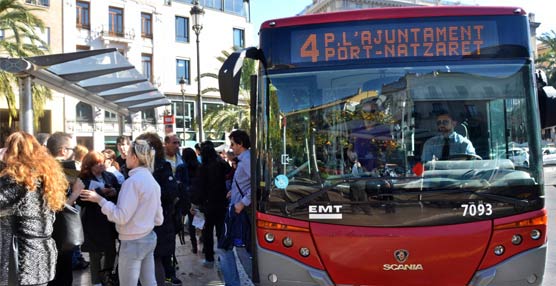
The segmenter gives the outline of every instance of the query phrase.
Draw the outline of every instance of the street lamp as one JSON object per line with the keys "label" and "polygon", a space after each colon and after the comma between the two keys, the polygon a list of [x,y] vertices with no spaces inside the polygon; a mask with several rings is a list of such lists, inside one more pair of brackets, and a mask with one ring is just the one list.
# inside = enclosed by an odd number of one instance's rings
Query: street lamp
{"label": "street lamp", "polygon": [[192,27],[196,35],[197,61],[197,82],[198,86],[197,99],[197,119],[198,124],[199,136],[198,142],[203,142],[203,123],[202,106],[201,87],[200,64],[199,35],[203,27],[202,24],[202,18],[205,12],[203,8],[199,5],[199,1],[195,0],[193,3],[193,7],[191,8],[190,13],[192,17],[193,23]]}
{"label": "street lamp", "polygon": [[179,82],[180,86],[180,90],[182,95],[182,103],[183,111],[182,115],[183,125],[182,127],[184,144],[185,144],[185,140],[186,138],[185,134],[186,126],[185,113],[186,115],[185,108],[186,110],[185,103],[185,87],[186,81],[184,76],[182,76]]}

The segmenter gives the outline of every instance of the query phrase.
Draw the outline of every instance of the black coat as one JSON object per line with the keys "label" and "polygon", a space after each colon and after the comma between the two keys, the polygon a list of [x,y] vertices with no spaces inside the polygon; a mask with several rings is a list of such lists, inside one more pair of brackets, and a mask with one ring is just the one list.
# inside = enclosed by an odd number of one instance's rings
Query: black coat
{"label": "black coat", "polygon": [[164,160],[157,160],[155,162],[155,168],[153,174],[153,176],[161,188],[161,202],[163,210],[164,219],[163,224],[154,228],[157,235],[157,245],[154,254],[156,256],[169,256],[174,254],[175,250],[175,237],[176,237],[174,221],[175,207],[178,201],[178,185],[177,181],[173,175],[170,163]]}
{"label": "black coat", "polygon": [[[101,212],[101,207],[96,203],[84,201],[78,199],[77,204],[81,206],[81,218],[83,226],[84,236],[84,242],[80,249],[84,252],[101,252],[114,250],[114,242],[118,235],[113,222],[108,221],[107,216]],[[114,187],[119,193],[120,187],[116,178],[112,173],[105,171],[102,175],[106,187]],[[96,178],[92,177],[87,177],[85,178],[81,178],[87,190],[92,180],[96,182]],[[99,193],[102,196],[108,200],[115,203],[117,202],[117,194],[113,197],[106,197]]]}
{"label": "black coat", "polygon": [[200,168],[199,188],[192,198],[194,204],[200,205],[202,210],[205,214],[220,213],[224,213],[228,204],[228,200],[226,197],[228,191],[226,185],[226,175],[230,172],[231,168],[224,160],[217,158],[216,160],[202,164]]}

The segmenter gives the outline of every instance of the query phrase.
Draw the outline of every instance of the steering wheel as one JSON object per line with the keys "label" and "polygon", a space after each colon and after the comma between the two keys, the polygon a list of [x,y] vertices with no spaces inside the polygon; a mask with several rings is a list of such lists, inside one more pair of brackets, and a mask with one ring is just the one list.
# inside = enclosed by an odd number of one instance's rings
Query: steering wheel
{"label": "steering wheel", "polygon": [[474,154],[468,154],[462,153],[460,154],[453,154],[448,157],[448,160],[482,160],[482,157],[478,155]]}

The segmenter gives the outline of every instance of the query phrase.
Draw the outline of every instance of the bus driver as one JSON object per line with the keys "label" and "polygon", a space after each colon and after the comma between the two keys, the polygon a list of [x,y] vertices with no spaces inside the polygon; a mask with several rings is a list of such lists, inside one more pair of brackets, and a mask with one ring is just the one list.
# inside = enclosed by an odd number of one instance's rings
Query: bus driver
{"label": "bus driver", "polygon": [[423,163],[432,160],[448,160],[451,155],[457,155],[461,154],[476,155],[475,150],[470,140],[454,131],[454,128],[457,124],[447,112],[442,112],[437,117],[437,129],[440,134],[430,138],[424,144],[421,160]]}

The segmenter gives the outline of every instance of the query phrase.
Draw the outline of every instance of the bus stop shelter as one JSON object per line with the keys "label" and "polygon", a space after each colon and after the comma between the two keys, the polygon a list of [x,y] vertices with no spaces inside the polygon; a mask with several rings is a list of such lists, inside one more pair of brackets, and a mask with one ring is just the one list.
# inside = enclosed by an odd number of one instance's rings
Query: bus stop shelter
{"label": "bus stop shelter", "polygon": [[166,105],[171,103],[158,89],[154,88],[147,78],[138,71],[116,48],[77,52],[22,58],[0,58],[0,69],[14,74],[19,78],[19,129],[34,134],[33,119],[33,106],[31,90],[31,83],[34,82],[78,99],[95,107],[101,108],[118,114],[121,135],[123,131],[123,118],[131,113]]}

